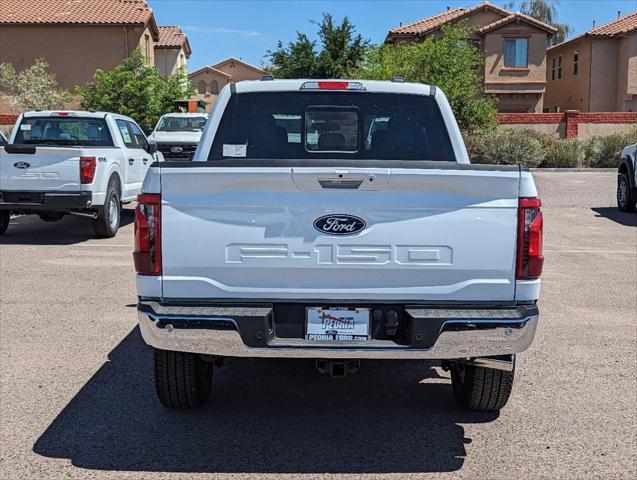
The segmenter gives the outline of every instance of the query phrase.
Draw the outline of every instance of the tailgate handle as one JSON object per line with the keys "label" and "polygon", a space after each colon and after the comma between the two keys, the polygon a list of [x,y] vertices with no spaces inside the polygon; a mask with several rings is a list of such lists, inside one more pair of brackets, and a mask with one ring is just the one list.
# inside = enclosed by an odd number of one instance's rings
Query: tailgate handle
{"label": "tailgate handle", "polygon": [[363,181],[362,179],[333,178],[325,178],[317,180],[323,189],[358,189],[362,185]]}

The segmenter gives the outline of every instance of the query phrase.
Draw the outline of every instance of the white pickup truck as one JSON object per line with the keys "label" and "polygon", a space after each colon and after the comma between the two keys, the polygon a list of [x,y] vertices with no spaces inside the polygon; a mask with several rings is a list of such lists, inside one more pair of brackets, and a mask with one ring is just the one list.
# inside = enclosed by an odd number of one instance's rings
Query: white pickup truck
{"label": "white pickup truck", "polygon": [[354,81],[265,80],[241,82],[222,89],[193,161],[153,164],[145,180],[135,216],[135,260],[140,329],[146,343],[153,347],[156,390],[161,403],[172,409],[200,406],[210,392],[213,368],[225,357],[264,357],[315,358],[318,369],[339,377],[358,367],[360,359],[441,360],[443,368],[450,370],[454,394],[464,408],[494,411],[504,406],[511,392],[516,354],[529,348],[539,319],[537,303],[543,262],[541,205],[530,171],[520,166],[471,165],[456,122],[444,93],[435,87],[400,82]]}
{"label": "white pickup truck", "polygon": [[153,162],[162,158],[156,151],[156,144],[149,142],[140,128],[131,118],[111,113],[74,111],[34,111],[24,113],[19,117],[11,135],[9,144],[0,148],[0,236],[8,229],[11,214],[38,214],[44,221],[57,221],[66,213],[92,218],[95,231],[100,237],[112,237],[118,232],[121,216],[121,204],[134,201],[139,193],[147,170]]}
{"label": "white pickup truck", "polygon": [[637,204],[637,144],[626,146],[622,151],[620,164],[618,169],[617,198],[618,207],[621,211],[628,212],[634,211]]}
{"label": "white pickup truck", "polygon": [[166,160],[191,160],[195,152],[203,131],[208,120],[208,114],[204,113],[169,113],[161,117],[154,130],[149,136],[149,140],[156,142],[159,150],[163,155]]}

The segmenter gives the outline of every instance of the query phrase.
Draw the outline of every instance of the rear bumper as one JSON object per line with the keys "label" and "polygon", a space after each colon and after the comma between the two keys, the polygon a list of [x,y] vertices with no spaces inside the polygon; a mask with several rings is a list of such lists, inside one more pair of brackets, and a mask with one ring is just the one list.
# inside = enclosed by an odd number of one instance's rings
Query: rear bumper
{"label": "rear bumper", "polygon": [[92,192],[66,192],[62,193],[50,192],[26,191],[0,191],[0,210],[7,210],[19,212],[42,211],[66,211],[90,208],[93,204]]}
{"label": "rear bumper", "polygon": [[404,306],[404,313],[412,323],[407,341],[374,338],[365,342],[320,342],[297,338],[276,337],[276,322],[271,305],[241,306],[168,306],[151,301],[138,303],[138,314],[141,333],[146,343],[154,348],[225,357],[329,358],[340,359],[447,359],[470,358],[519,353],[529,348],[534,338],[539,316],[538,308],[534,305],[505,308],[432,308],[420,306]]}

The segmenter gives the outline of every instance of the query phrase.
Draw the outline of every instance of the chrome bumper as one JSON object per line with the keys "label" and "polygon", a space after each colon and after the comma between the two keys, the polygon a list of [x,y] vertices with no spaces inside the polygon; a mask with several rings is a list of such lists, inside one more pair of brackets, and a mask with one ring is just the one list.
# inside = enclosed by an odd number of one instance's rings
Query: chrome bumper
{"label": "chrome bumper", "polygon": [[[326,358],[330,359],[447,359],[470,358],[514,354],[528,349],[534,338],[539,316],[535,308],[532,314],[517,318],[501,318],[512,315],[498,315],[499,310],[454,310],[450,312],[469,313],[470,318],[454,319],[445,317],[432,348],[424,349],[398,344],[390,340],[372,340],[364,342],[320,342],[298,339],[272,337],[261,347],[247,346],[241,336],[232,315],[233,308],[222,309],[222,315],[206,315],[206,307],[172,307],[170,314],[158,313],[154,310],[138,310],[140,328],[144,341],[149,345],[158,349],[196,353],[224,357]],[[439,315],[440,310],[418,309],[419,313]],[[493,319],[484,314],[494,313]]]}

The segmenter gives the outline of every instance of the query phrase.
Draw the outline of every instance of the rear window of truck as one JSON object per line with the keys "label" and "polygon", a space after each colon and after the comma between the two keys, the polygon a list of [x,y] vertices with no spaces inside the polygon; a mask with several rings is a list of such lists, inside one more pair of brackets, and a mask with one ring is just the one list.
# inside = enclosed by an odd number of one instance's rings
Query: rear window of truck
{"label": "rear window of truck", "polygon": [[75,146],[113,146],[113,141],[106,123],[102,118],[70,117],[24,117],[18,128],[14,143],[19,144],[50,145]]}
{"label": "rear window of truck", "polygon": [[208,161],[235,159],[344,159],[456,161],[448,133],[436,101],[430,96],[402,94],[357,92],[260,92],[232,94],[224,112],[209,155]]}

